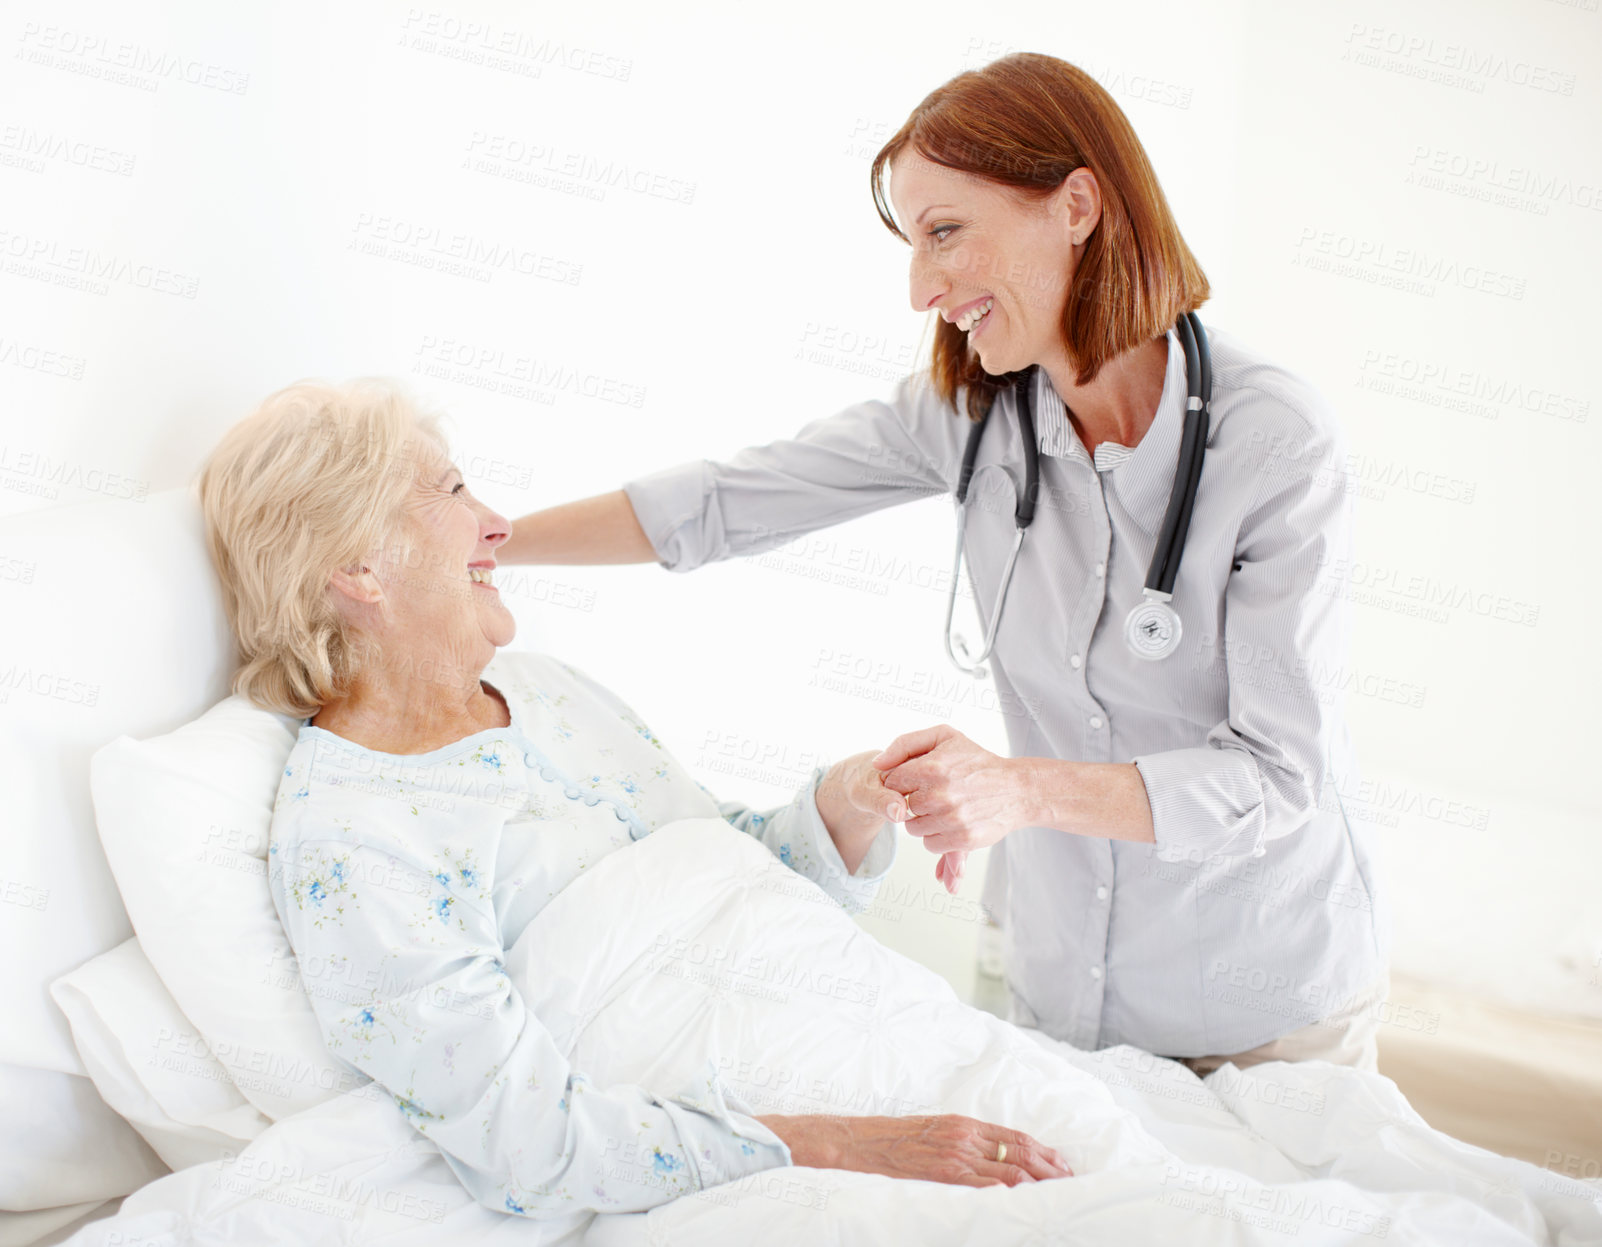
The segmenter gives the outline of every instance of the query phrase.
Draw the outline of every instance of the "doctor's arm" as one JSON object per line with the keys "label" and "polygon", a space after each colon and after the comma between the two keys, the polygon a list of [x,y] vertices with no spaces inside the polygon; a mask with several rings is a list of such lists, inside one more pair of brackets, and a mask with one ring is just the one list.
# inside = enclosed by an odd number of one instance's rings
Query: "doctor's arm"
{"label": "doctor's arm", "polygon": [[743,449],[725,461],[693,460],[628,482],[622,490],[538,511],[517,520],[498,557],[502,563],[622,563],[655,561],[672,571],[687,571],[711,561],[763,552],[802,534],[950,488],[969,424],[940,399],[922,373],[903,378],[889,400],[865,400],[807,424],[792,437]]}
{"label": "doctor's arm", "polygon": [[1348,608],[1329,570],[1350,560],[1353,501],[1346,487],[1344,443],[1335,425],[1328,424],[1298,444],[1297,454],[1272,457],[1263,464],[1257,495],[1241,526],[1236,545],[1237,568],[1227,581],[1221,659],[1228,678],[1228,711],[1201,745],[1135,757],[1151,803],[1158,858],[1175,861],[1255,855],[1267,841],[1293,834],[1316,816],[1329,768],[1329,747],[1341,725],[1348,659]]}
{"label": "doctor's arm", "polygon": [[1349,554],[1352,505],[1341,473],[1344,445],[1332,426],[1298,444],[1297,455],[1266,461],[1236,541],[1238,567],[1226,584],[1222,654],[1228,680],[1228,713],[1197,746],[1144,754],[1127,763],[1092,763],[1041,757],[998,758],[946,726],[899,738],[874,764],[892,768],[885,782],[908,796],[914,817],[905,825],[933,852],[948,852],[987,846],[1017,827],[1033,826],[1113,840],[1154,843],[1159,859],[1176,861],[1253,855],[1268,840],[1293,833],[1315,816],[1327,769],[1326,747],[1340,724],[1339,685],[1347,665],[1345,600],[1320,578]]}
{"label": "doctor's arm", "polygon": [[624,490],[618,490],[540,510],[517,520],[507,541],[500,548],[497,561],[507,564],[568,564],[585,565],[641,563],[655,561],[657,557]]}
{"label": "doctor's arm", "polygon": [[1028,826],[1051,828],[1106,839],[1150,843],[1155,841],[1152,812],[1138,768],[1133,764],[1088,763],[1041,757],[1003,757],[990,752],[947,724],[900,735],[869,764],[884,771],[885,786],[905,795],[910,812],[904,827],[930,850],[955,863],[936,875],[955,892],[966,853],[993,844],[1015,829]]}

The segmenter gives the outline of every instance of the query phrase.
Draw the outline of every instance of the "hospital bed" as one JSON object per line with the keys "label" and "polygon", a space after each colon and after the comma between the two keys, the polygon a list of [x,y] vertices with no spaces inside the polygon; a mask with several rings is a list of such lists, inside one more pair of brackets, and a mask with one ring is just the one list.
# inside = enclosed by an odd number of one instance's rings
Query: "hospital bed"
{"label": "hospital bed", "polygon": [[[1277,1219],[1300,1242],[1348,1241],[1353,1232],[1411,1242],[1602,1242],[1602,1148],[1582,1111],[1517,1128],[1520,1084],[1491,1079],[1524,1060],[1550,1106],[1596,1094],[1597,1021],[1572,1017],[1560,1038],[1535,1014],[1504,1008],[1510,1042],[1469,1013],[1429,1035],[1382,1027],[1382,1060],[1417,1097],[1422,1119],[1387,1078],[1315,1063],[1220,1072],[1204,1083],[1180,1066],[1125,1047],[1087,1055],[963,1005],[940,979],[818,908],[802,923],[790,892],[763,889],[763,863],[733,854],[734,879],[685,879],[684,889],[744,887],[750,904],[770,904],[791,949],[844,957],[872,990],[857,1033],[824,1057],[835,1072],[821,1092],[793,1038],[815,1000],[687,995],[685,976],[638,978],[621,962],[602,1002],[592,977],[551,983],[540,998],[577,1063],[608,1078],[675,1079],[697,1071],[633,1049],[625,1009],[737,1018],[738,1041],[768,1060],[766,1076],[725,1047],[719,1069],[755,1111],[819,1111],[836,1091],[867,1092],[838,1111],[969,1111],[1080,1149],[1079,1178],[1029,1189],[979,1191],[809,1169],[703,1193],[650,1213],[537,1228],[465,1202],[447,1167],[386,1097],[342,1080],[290,1009],[303,990],[280,932],[241,919],[267,903],[260,815],[266,759],[293,739],[289,719],[227,707],[231,646],[191,493],[176,489],[147,497],[49,508],[0,520],[0,700],[8,803],[0,891],[7,1015],[0,1037],[0,1245],[64,1242],[309,1241],[480,1242],[519,1232],[519,1242],[881,1241],[1049,1243],[1071,1217],[1077,1242],[1251,1242]],[[541,934],[554,960],[587,917],[576,898]],[[635,849],[666,853],[653,835],[609,867],[623,892]],[[1512,1161],[1433,1128],[1427,1120],[1536,1162]],[[652,939],[691,918],[666,909],[649,919]],[[1448,1006],[1423,982],[1405,985],[1445,1019]],[[717,827],[673,825],[675,836],[713,836]],[[181,788],[190,807],[171,817],[162,808]],[[1563,1047],[1531,1052],[1531,1034]]]}

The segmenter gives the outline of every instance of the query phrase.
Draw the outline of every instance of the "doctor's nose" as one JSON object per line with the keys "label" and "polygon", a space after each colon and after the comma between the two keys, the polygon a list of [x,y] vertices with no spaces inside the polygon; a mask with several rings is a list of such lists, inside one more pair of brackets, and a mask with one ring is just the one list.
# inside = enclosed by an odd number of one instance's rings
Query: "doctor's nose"
{"label": "doctor's nose", "polygon": [[916,258],[911,263],[909,275],[909,296],[912,309],[918,312],[930,311],[949,290],[949,284],[941,275]]}

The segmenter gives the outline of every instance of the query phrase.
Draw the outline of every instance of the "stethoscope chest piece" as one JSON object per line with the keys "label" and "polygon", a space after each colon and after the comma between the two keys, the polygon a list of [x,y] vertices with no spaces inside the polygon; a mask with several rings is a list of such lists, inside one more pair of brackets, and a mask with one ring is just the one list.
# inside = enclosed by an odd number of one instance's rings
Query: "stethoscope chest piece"
{"label": "stethoscope chest piece", "polygon": [[[1142,601],[1131,610],[1124,623],[1125,641],[1133,653],[1146,660],[1159,661],[1175,653],[1181,638],[1181,619],[1170,603],[1203,467],[1210,426],[1211,366],[1207,337],[1195,312],[1186,312],[1175,325],[1185,357],[1187,394],[1184,422],[1173,485],[1148,568]],[[957,508],[957,539],[947,613],[945,642],[948,655],[959,669],[982,676],[982,661],[992,653],[1007,591],[1025,533],[1033,518],[1039,481],[1038,468],[1039,453],[1030,394],[1036,368],[1031,365],[1016,382],[1016,403],[1025,462],[1025,485],[1019,495],[1015,516],[1016,535],[1004,569],[982,650],[974,656],[952,632],[957,583],[962,566],[967,495],[989,412],[973,424],[968,434],[955,493]]]}
{"label": "stethoscope chest piece", "polygon": [[1126,617],[1124,628],[1126,644],[1137,657],[1152,661],[1164,659],[1176,651],[1181,638],[1182,624],[1178,614],[1167,602],[1148,597],[1133,608]]}

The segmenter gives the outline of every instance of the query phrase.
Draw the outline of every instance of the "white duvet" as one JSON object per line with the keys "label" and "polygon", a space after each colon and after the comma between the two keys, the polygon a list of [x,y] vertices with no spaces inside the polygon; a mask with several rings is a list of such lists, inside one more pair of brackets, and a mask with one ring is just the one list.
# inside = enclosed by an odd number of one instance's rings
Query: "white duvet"
{"label": "white duvet", "polygon": [[[538,1223],[472,1204],[439,1154],[378,1088],[366,1087],[280,1121],[233,1160],[178,1171],[127,1197],[118,1216],[86,1226],[72,1244],[370,1243],[839,1244],[1193,1245],[1267,1243],[1602,1244],[1602,1191],[1453,1140],[1425,1125],[1387,1078],[1318,1062],[1221,1069],[1203,1083],[1182,1066],[1124,1046],[1088,1054],[960,1003],[944,979],[874,941],[816,887],[719,819],[674,822],[594,865],[543,909],[508,955],[507,971],[573,1062],[597,1084],[632,1080],[666,1095],[699,1086],[715,1071],[752,1112],[883,1114],[954,1111],[1026,1131],[1064,1153],[1076,1177],[985,1190],[830,1170],[774,1169],[641,1213]],[[621,1146],[615,1163],[637,1163]]]}

